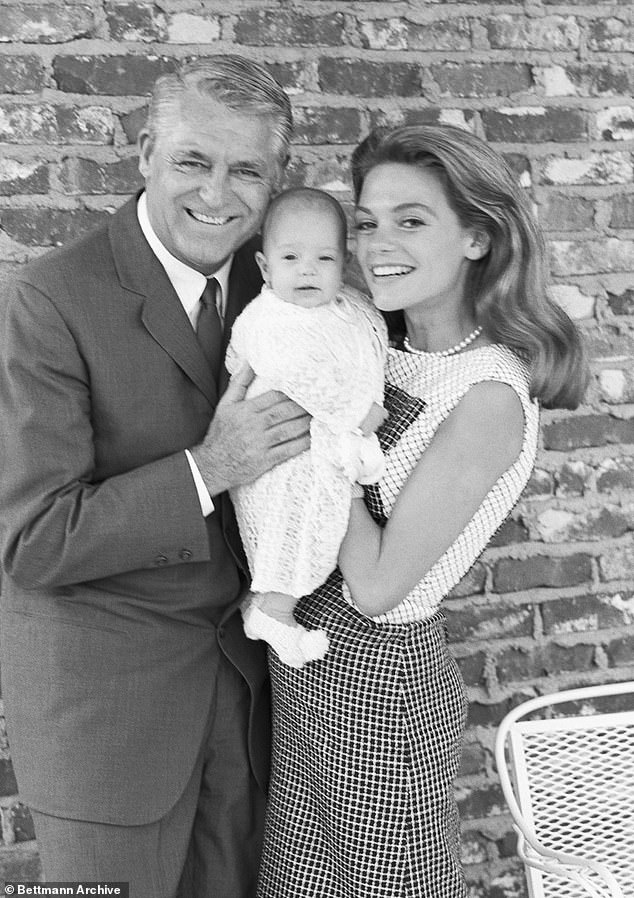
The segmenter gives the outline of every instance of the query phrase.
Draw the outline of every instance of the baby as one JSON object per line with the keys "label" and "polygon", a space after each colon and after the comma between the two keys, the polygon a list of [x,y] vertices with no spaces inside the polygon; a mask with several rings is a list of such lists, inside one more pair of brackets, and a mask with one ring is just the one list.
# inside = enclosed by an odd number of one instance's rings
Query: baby
{"label": "baby", "polygon": [[341,285],[346,254],[346,218],[338,202],[324,191],[298,187],[276,196],[270,205],[263,224],[263,252],[255,255],[266,285],[235,321],[226,360],[227,369],[233,374],[247,362],[256,374],[248,395],[275,389],[285,393],[311,414],[311,449],[271,470],[252,483],[235,488],[231,493],[252,577],[251,593],[241,608],[247,637],[265,640],[288,666],[298,667],[324,656],[329,643],[324,630],[307,631],[292,615],[297,600],[322,584],[336,565],[340,545],[347,528],[353,484],[377,481],[385,463],[374,431],[383,419],[383,374],[386,340],[382,318],[359,293]]}

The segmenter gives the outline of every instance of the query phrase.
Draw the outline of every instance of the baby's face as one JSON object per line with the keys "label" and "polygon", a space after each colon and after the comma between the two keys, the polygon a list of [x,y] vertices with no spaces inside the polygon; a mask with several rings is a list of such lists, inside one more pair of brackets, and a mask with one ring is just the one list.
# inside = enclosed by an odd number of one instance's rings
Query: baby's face
{"label": "baby's face", "polygon": [[303,211],[294,207],[287,210],[280,210],[271,224],[265,243],[265,254],[258,259],[266,282],[280,299],[306,308],[315,307],[333,301],[342,283],[344,256],[337,219],[334,212],[311,209]]}

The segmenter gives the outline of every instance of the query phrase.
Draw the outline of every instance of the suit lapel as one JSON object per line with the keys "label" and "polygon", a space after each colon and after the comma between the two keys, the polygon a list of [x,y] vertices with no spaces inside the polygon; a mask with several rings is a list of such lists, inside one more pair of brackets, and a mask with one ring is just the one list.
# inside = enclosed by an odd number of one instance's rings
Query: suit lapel
{"label": "suit lapel", "polygon": [[[262,280],[260,271],[255,260],[255,252],[261,248],[261,238],[256,237],[247,242],[243,247],[236,252],[230,272],[227,302],[225,313],[223,341],[223,354],[226,349],[231,335],[231,329],[237,317],[248,303],[252,299],[260,292],[262,285]],[[228,385],[229,377],[224,364],[221,369],[219,381],[219,393],[222,394]]]}
{"label": "suit lapel", "polygon": [[142,310],[142,321],[147,331],[204,394],[213,408],[217,404],[218,396],[217,386],[203,354],[189,320],[167,275],[145,239],[138,223],[136,208],[136,196],[116,212],[110,225],[110,237],[116,268],[123,288],[145,297]]}

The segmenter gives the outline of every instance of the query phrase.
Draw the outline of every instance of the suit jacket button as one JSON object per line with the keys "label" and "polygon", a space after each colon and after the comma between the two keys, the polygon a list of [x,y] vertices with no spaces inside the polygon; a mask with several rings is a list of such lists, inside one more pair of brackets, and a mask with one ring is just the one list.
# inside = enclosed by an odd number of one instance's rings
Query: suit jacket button
{"label": "suit jacket button", "polygon": [[187,549],[182,549],[179,553],[179,555],[180,559],[185,561],[190,560],[193,556],[193,554],[191,550]]}
{"label": "suit jacket button", "polygon": [[164,554],[160,554],[158,555],[157,555],[154,561],[155,565],[163,565],[167,563],[168,563],[168,558]]}

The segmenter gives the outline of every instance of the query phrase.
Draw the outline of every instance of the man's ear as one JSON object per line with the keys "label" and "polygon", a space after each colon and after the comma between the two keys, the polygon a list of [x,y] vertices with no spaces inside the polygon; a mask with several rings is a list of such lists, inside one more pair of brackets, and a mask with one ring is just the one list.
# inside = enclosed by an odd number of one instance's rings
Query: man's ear
{"label": "man's ear", "polygon": [[260,251],[256,251],[255,255],[255,259],[257,264],[260,269],[264,283],[269,287],[268,278],[268,267],[266,258],[264,254]]}
{"label": "man's ear", "polygon": [[138,160],[138,167],[140,172],[143,177],[146,177],[149,169],[149,161],[153,146],[153,142],[148,131],[144,128],[139,133],[137,138]]}
{"label": "man's ear", "polygon": [[472,230],[468,236],[465,248],[465,257],[471,260],[478,260],[482,258],[489,252],[491,243],[489,235],[484,230]]}

